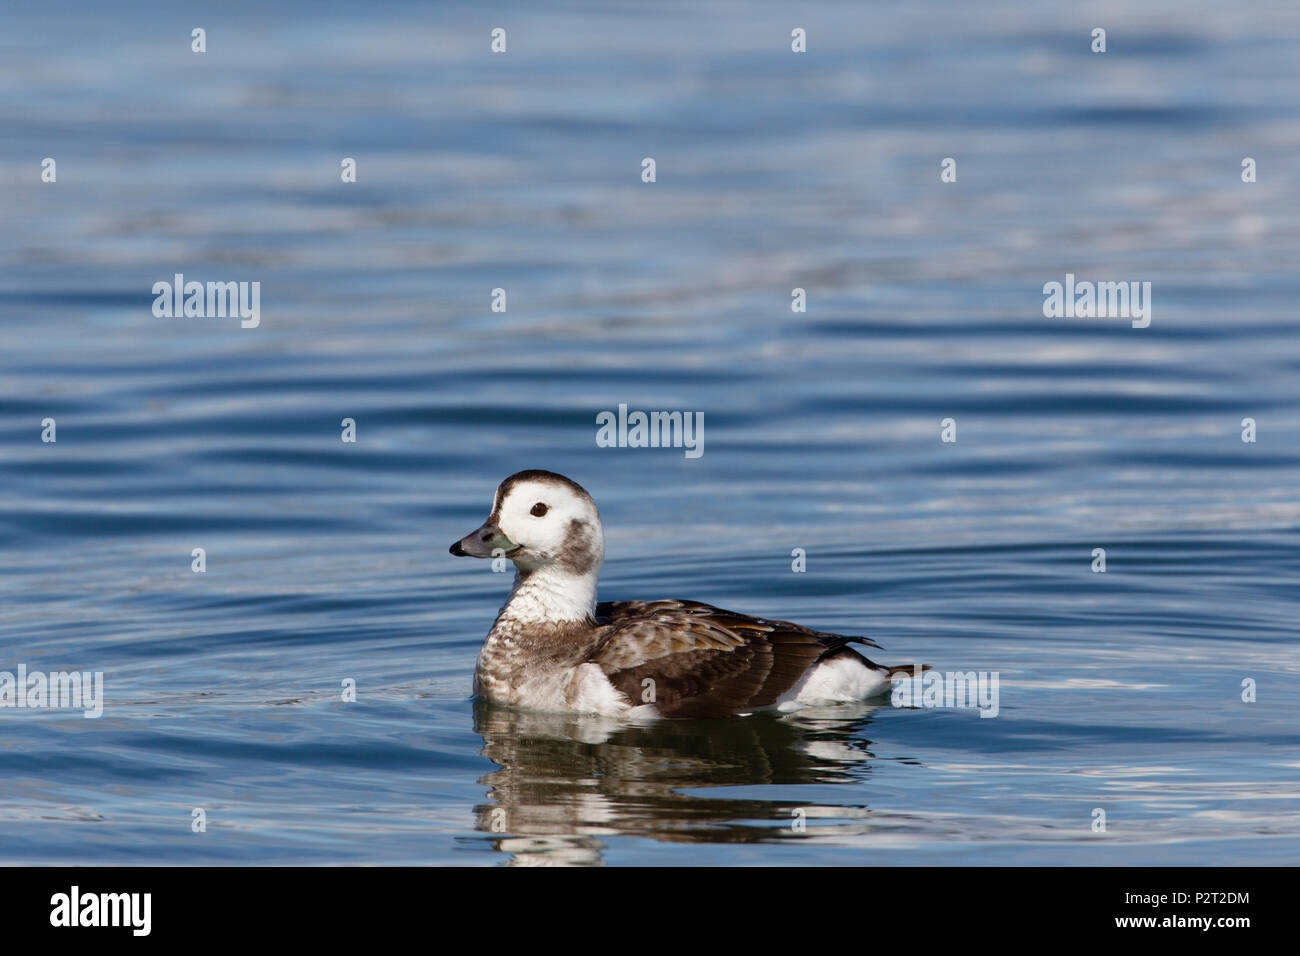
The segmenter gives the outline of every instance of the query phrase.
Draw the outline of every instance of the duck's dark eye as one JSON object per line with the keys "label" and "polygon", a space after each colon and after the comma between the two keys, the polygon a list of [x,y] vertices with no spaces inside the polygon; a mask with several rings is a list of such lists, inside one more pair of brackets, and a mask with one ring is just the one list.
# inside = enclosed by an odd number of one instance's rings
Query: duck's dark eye
{"label": "duck's dark eye", "polygon": [[548,506],[544,503],[538,502],[531,507],[530,514],[537,517],[541,517],[547,514],[548,510]]}

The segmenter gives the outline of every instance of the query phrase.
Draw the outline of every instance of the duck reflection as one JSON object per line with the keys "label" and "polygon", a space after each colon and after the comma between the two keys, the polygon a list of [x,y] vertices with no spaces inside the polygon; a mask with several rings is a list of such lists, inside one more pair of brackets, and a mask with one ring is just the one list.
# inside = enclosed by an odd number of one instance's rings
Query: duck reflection
{"label": "duck reflection", "polygon": [[488,802],[475,808],[477,828],[497,835],[496,848],[511,855],[510,865],[588,865],[601,863],[608,836],[649,837],[666,842],[753,843],[797,839],[837,839],[871,830],[865,805],[812,805],[808,801],[706,796],[689,792],[695,788],[861,783],[870,772],[871,742],[862,734],[876,708],[860,704],[806,710],[790,716],[760,715],[724,720],[662,720],[638,725],[604,718],[527,712],[476,700],[475,729],[484,738],[483,754],[502,768],[480,779],[488,788]]}

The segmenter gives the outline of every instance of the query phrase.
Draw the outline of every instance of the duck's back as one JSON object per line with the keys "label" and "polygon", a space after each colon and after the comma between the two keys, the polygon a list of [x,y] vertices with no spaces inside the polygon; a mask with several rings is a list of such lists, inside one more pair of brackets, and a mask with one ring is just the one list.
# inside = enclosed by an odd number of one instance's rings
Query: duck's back
{"label": "duck's back", "polygon": [[850,642],[877,646],[871,639],[818,631],[790,622],[755,617],[688,600],[606,602],[597,606],[598,623],[608,627],[590,660],[598,665],[612,685],[636,705],[651,705],[661,717],[717,718],[777,706],[798,696],[802,687],[814,682],[833,697],[841,693],[835,686],[843,684],[843,699],[860,699],[876,687],[887,686],[891,671],[911,668],[881,668],[849,648]]}

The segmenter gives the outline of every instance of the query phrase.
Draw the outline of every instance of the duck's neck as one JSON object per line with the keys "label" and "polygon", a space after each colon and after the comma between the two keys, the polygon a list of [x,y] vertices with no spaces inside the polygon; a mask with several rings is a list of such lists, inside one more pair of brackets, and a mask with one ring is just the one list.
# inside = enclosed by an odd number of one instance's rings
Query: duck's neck
{"label": "duck's neck", "polygon": [[586,574],[580,575],[553,565],[530,570],[518,569],[510,596],[498,615],[498,623],[506,620],[523,624],[556,624],[582,622],[594,618],[597,592],[598,567]]}

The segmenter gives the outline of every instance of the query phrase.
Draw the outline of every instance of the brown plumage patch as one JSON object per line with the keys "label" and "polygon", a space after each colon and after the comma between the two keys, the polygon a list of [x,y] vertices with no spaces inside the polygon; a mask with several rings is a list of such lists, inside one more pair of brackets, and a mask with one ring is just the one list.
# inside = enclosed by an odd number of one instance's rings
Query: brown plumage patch
{"label": "brown plumage patch", "polygon": [[821,632],[789,622],[757,618],[694,601],[668,600],[651,602],[613,602],[597,605],[597,619],[610,625],[591,658],[604,672],[612,685],[636,704],[643,703],[643,680],[653,680],[655,703],[663,717],[720,718],[774,703],[793,687],[807,670],[823,658],[840,653],[851,653],[848,643],[876,644],[868,638]]}
{"label": "brown plumage patch", "polygon": [[592,537],[590,526],[586,521],[577,518],[570,520],[566,533],[566,537],[557,557],[560,564],[573,573],[584,576],[596,566],[601,554]]}

